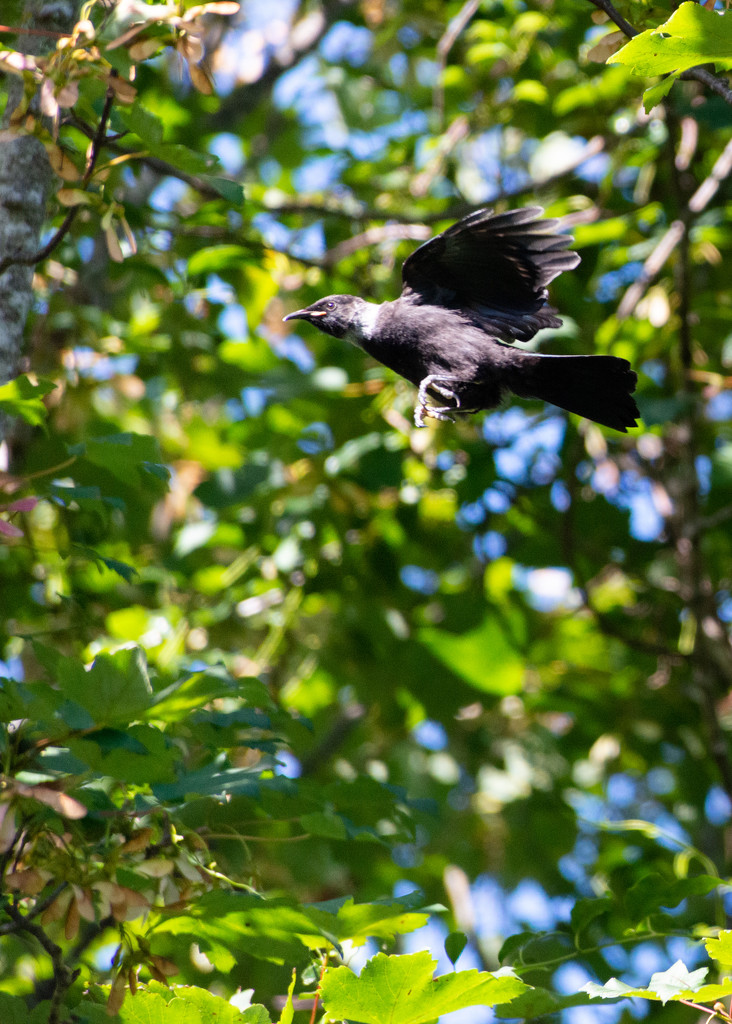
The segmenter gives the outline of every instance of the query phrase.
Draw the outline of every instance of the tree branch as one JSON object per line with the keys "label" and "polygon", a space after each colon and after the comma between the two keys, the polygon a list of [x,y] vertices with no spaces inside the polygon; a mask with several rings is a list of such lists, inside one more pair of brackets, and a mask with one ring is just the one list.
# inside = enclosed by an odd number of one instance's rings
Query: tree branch
{"label": "tree branch", "polygon": [[660,271],[675,249],[687,234],[686,221],[689,214],[697,215],[704,210],[732,170],[732,140],[730,140],[716,161],[710,173],[689,199],[684,216],[680,219],[674,220],[646,260],[638,277],[627,289],[618,307],[616,315],[619,320],[625,319],[633,312],[648,286]]}
{"label": "tree branch", "polygon": [[608,17],[628,38],[632,38],[639,34],[637,30],[633,28],[614,7],[610,0],[589,0],[593,5],[605,13]]}
{"label": "tree branch", "polygon": [[[699,82],[721,97],[727,103],[732,105],[732,89],[724,78],[718,76],[701,66],[697,66],[682,73],[679,78],[683,80],[691,80]],[[604,12],[613,23],[629,38],[635,38],[639,33],[615,8],[610,0],[589,0],[595,7]]]}
{"label": "tree branch", "polygon": [[362,248],[388,241],[397,241],[407,239],[419,241],[424,241],[428,239],[432,232],[426,225],[392,224],[386,224],[370,228],[363,232],[346,239],[327,251],[322,261],[324,266],[330,267]]}
{"label": "tree branch", "polygon": [[30,921],[18,909],[14,903],[10,902],[4,908],[9,917],[16,923],[18,933],[25,933],[34,937],[52,961],[53,977],[53,991],[51,997],[51,1006],[49,1010],[48,1024],[60,1024],[61,1018],[61,1004],[64,996],[79,974],[79,970],[73,970],[65,963],[61,948],[48,937],[42,928]]}
{"label": "tree branch", "polygon": [[456,16],[450,21],[444,33],[438,42],[436,48],[438,69],[437,76],[437,81],[433,91],[433,105],[437,113],[440,126],[444,121],[444,87],[443,78],[448,54],[460,35],[479,8],[479,0],[465,0],[463,6]]}
{"label": "tree branch", "polygon": [[[693,364],[692,311],[692,281],[688,229],[694,213],[700,212],[715,194],[721,177],[728,173],[732,164],[732,143],[728,143],[705,182],[686,200],[684,181],[676,165],[672,133],[669,137],[669,164],[676,201],[680,211],[683,231],[679,240],[679,258],[675,267],[679,308],[680,331],[679,344],[682,372],[681,388],[688,398],[688,411],[681,423],[669,425],[666,447],[675,464],[667,476],[667,489],[672,500],[671,513],[667,518],[668,534],[672,538],[680,589],[692,636],[688,644],[694,688],[692,694],[698,701],[711,752],[723,787],[728,797],[732,801],[732,759],[727,739],[719,719],[717,705],[720,698],[729,691],[732,680],[732,647],[725,628],[718,615],[711,575],[702,550],[702,532],[696,528],[701,516],[699,479],[697,469],[699,410],[696,392],[691,376]],[[670,126],[679,130],[674,108],[670,105]]]}
{"label": "tree branch", "polygon": [[[416,210],[373,208],[351,197],[342,201],[303,196],[263,207],[271,212],[282,213],[310,213],[319,215],[347,217],[351,220],[366,220],[391,221],[403,224],[420,225],[431,224],[445,220],[457,220],[476,210],[483,208],[486,204],[457,203],[444,210],[420,214]],[[572,160],[553,174],[539,180],[533,179],[515,188],[502,190],[488,200],[491,206],[511,200],[547,187],[571,174],[586,161],[604,150],[606,142],[601,135],[591,137]]]}
{"label": "tree branch", "polygon": [[726,80],[714,74],[705,68],[699,66],[682,73],[679,77],[683,80],[694,80],[706,86],[722,98],[727,104],[732,105],[732,90]]}
{"label": "tree branch", "polygon": [[[135,153],[118,144],[119,140],[123,134],[107,136],[105,141],[107,150],[123,157],[133,158],[139,163],[162,175],[176,178],[189,185],[206,198],[221,199],[220,194],[209,182],[197,175],[191,174],[175,166],[160,158],[149,155]],[[81,119],[72,112],[67,121],[92,140],[96,132]]]}

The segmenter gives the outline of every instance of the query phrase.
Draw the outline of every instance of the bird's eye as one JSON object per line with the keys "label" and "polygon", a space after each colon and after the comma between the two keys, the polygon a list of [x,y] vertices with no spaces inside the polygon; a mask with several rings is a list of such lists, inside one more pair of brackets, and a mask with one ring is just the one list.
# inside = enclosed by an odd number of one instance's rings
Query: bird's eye
{"label": "bird's eye", "polygon": [[335,303],[332,301],[330,301],[326,303],[326,308],[330,310],[336,309],[335,308]]}

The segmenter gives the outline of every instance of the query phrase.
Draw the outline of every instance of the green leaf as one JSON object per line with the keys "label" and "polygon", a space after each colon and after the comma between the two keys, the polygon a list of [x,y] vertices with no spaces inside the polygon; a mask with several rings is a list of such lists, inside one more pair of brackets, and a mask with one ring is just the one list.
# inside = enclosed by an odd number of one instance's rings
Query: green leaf
{"label": "green leaf", "polygon": [[175,766],[181,757],[179,751],[161,730],[148,725],[135,724],[124,730],[107,728],[94,731],[83,737],[71,737],[66,740],[69,751],[77,758],[100,774],[132,784],[151,785],[170,783],[175,779]]}
{"label": "green leaf", "polygon": [[708,972],[707,968],[703,968],[690,972],[682,961],[678,960],[666,972],[657,972],[652,975],[649,987],[656,992],[660,999],[664,1004],[670,999],[683,993],[696,991],[701,988]]}
{"label": "green leaf", "polygon": [[531,932],[525,931],[508,937],[503,943],[498,954],[498,961],[502,964],[507,961],[512,962],[523,960],[522,951],[526,945],[540,937],[541,933]]}
{"label": "green leaf", "polygon": [[[241,1012],[241,1024],[271,1024],[271,1019],[266,1007],[260,1004],[253,1004]],[[217,1024],[213,1020],[210,1024]]]}
{"label": "green leaf", "polygon": [[667,96],[676,80],[674,76],[669,75],[661,80],[657,83],[644,91],[643,96],[644,108],[647,114]]}
{"label": "green leaf", "polygon": [[123,1024],[270,1024],[270,1016],[262,1005],[253,1005],[241,1011],[223,998],[198,987],[192,986],[176,986],[163,993],[142,988],[132,997],[127,998],[120,1009],[117,1019]]}
{"label": "green leaf", "polygon": [[345,840],[348,834],[343,818],[335,814],[326,812],[312,812],[301,816],[300,822],[304,830],[310,834],[338,840]]}
{"label": "green leaf", "polygon": [[727,979],[722,984],[708,985],[703,984],[708,969],[702,968],[690,973],[680,959],[666,971],[654,973],[647,989],[633,988],[613,977],[603,986],[589,981],[581,990],[593,998],[612,999],[635,997],[665,1003],[669,1001],[693,999],[696,1003],[710,1003],[732,994],[732,979]]}
{"label": "green leaf", "polygon": [[14,680],[0,676],[0,722],[7,723],[17,719],[21,719],[26,713],[26,691],[24,687]]}
{"label": "green leaf", "polygon": [[20,998],[1,992],[0,993],[0,1020],[5,1024],[28,1024],[28,1009],[24,1000]]}
{"label": "green leaf", "polygon": [[80,486],[65,483],[53,482],[49,489],[51,494],[67,504],[71,502],[98,502],[102,500],[102,496],[100,488],[96,485]]}
{"label": "green leaf", "polygon": [[34,383],[26,376],[19,376],[0,387],[0,409],[9,415],[20,417],[33,426],[45,426],[48,410],[41,399],[57,387],[51,380],[39,379],[38,383]]}
{"label": "green leaf", "polygon": [[162,144],[154,145],[150,144],[150,151],[152,155],[170,164],[174,167],[189,174],[210,174],[218,164],[218,160],[212,156],[199,153],[182,144]]}
{"label": "green leaf", "polygon": [[152,145],[158,145],[162,143],[164,131],[163,123],[160,118],[142,106],[138,101],[127,107],[120,107],[118,113],[126,127],[137,135],[144,141]]}
{"label": "green leaf", "polygon": [[535,987],[520,995],[510,1003],[496,1006],[493,1011],[498,1018],[503,1018],[533,1020],[537,1018],[542,1018],[566,1008],[590,1005],[590,997],[587,993],[581,992],[568,995],[560,995],[543,988]]}
{"label": "green leaf", "polygon": [[100,566],[103,566],[118,575],[127,583],[131,583],[138,574],[138,572],[133,566],[114,558],[104,556],[92,549],[81,546],[76,546],[75,550],[82,552],[89,558]]}
{"label": "green leaf", "polygon": [[280,1024],[292,1024],[294,1016],[294,1005],[293,1000],[294,992],[297,976],[296,971],[293,971],[291,980],[288,989],[287,998],[280,1017]]}
{"label": "green leaf", "polygon": [[234,206],[239,206],[243,204],[245,197],[244,187],[239,183],[223,177],[212,175],[203,175],[204,180],[211,186],[229,203]]}
{"label": "green leaf", "polygon": [[138,487],[143,486],[161,495],[166,488],[152,482],[156,480],[166,483],[169,476],[167,468],[159,465],[162,457],[157,439],[147,435],[125,432],[91,439],[71,449],[71,454],[83,455],[88,462],[103,468],[127,484],[133,483]]}
{"label": "green leaf", "polygon": [[634,921],[639,921],[662,908],[674,908],[684,899],[690,896],[705,895],[711,892],[723,883],[721,879],[706,875],[695,876],[691,878],[679,879],[669,884],[667,879],[657,873],[652,872],[642,877],[627,893],[625,899],[626,909]]}
{"label": "green leaf", "polygon": [[524,660],[514,648],[497,618],[488,615],[478,628],[462,634],[456,634],[432,627],[423,628],[419,634],[420,641],[456,675],[460,676],[470,685],[483,692],[503,696],[520,692],[523,686],[525,670]]}
{"label": "green leaf", "polygon": [[635,74],[646,76],[677,74],[700,64],[714,63],[719,70],[732,69],[732,17],[709,10],[691,0],[686,0],[666,22],[654,29],[645,31],[636,36],[608,59],[608,63],[621,63],[630,66]]}
{"label": "green leaf", "polygon": [[123,648],[112,654],[98,655],[88,672],[80,660],[65,656],[51,648],[35,643],[34,648],[38,659],[56,683],[65,698],[78,704],[89,713],[96,724],[129,723],[149,707],[153,696],[144,653],[140,647]]}
{"label": "green leaf", "polygon": [[243,952],[273,963],[303,966],[310,960],[309,948],[327,948],[331,945],[319,932],[306,910],[295,901],[288,899],[266,899],[248,894],[214,891],[205,894],[191,906],[189,912],[161,922],[155,933],[183,936],[185,949],[191,941],[196,941],[218,970],[228,974],[236,962],[236,957]]}
{"label": "green leaf", "polygon": [[241,503],[269,479],[271,470],[269,465],[254,462],[244,465],[239,470],[220,469],[208,480],[199,485],[194,492],[198,499],[211,508],[222,508]]}
{"label": "green leaf", "polygon": [[467,937],[462,931],[456,931],[451,933],[446,937],[444,945],[445,951],[453,966],[455,965],[462,953],[468,941]]}
{"label": "green leaf", "polygon": [[368,962],[358,977],[345,965],[326,972],[321,987],[323,1004],[331,1018],[346,1019],[363,1024],[425,1024],[446,1013],[469,1006],[480,1005],[488,1006],[508,1002],[530,988],[507,968],[493,974],[472,970],[433,977],[436,962],[427,951],[409,955],[391,957],[380,952]]}
{"label": "green leaf", "polygon": [[710,958],[726,965],[732,964],[732,930],[723,930],[714,938],[709,938],[705,940],[705,947]]}
{"label": "green leaf", "polygon": [[609,895],[596,899],[580,899],[573,907],[570,920],[573,932],[577,936],[593,921],[606,913],[613,906],[614,900]]}
{"label": "green leaf", "polygon": [[233,244],[223,244],[221,245],[204,247],[195,252],[188,261],[188,271],[190,275],[195,276],[200,274],[217,273],[230,268],[239,268],[246,259],[250,258],[251,254],[248,250],[241,246]]}
{"label": "green leaf", "polygon": [[96,657],[88,673],[83,694],[79,693],[75,698],[92,713],[98,722],[109,722],[122,721],[128,723],[141,715],[151,705],[152,693],[144,651],[137,646],[121,649],[111,654],[103,654]]}
{"label": "green leaf", "polygon": [[[214,669],[186,675],[155,695],[153,704],[149,709],[147,717],[169,721],[176,721],[187,716],[215,699],[227,697],[243,697],[243,681],[234,679],[225,672]],[[257,680],[249,680],[250,688],[246,698],[251,704],[255,698],[264,706],[269,706],[270,699],[265,687]]]}
{"label": "green leaf", "polygon": [[258,794],[260,778],[263,772],[272,770],[276,763],[273,758],[261,757],[252,768],[222,768],[221,763],[215,762],[199,770],[183,774],[174,782],[154,786],[155,797],[163,801],[173,801],[183,799],[190,794],[205,795],[231,795],[244,793],[254,795]]}
{"label": "green leaf", "polygon": [[429,915],[424,909],[414,913],[413,907],[423,907],[423,899],[420,891],[400,898],[389,897],[367,903],[356,904],[353,898],[309,905],[306,909],[309,917],[321,930],[337,937],[340,942],[348,941],[355,945],[363,945],[369,938],[383,941],[391,939],[397,935],[413,932],[427,923]]}

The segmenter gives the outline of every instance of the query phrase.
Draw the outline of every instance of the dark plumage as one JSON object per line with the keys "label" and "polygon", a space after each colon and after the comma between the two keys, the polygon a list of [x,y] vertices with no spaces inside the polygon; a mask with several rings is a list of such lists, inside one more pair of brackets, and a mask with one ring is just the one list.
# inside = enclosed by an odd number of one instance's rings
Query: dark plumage
{"label": "dark plumage", "polygon": [[542,208],[531,207],[495,215],[487,209],[475,212],[423,244],[406,259],[402,267],[403,289],[399,299],[378,305],[350,295],[330,295],[284,318],[307,320],[329,335],[349,340],[420,388],[415,414],[415,425],[424,427],[424,416],[450,420],[454,411],[470,412],[497,407],[509,391],[521,397],[540,399],[622,432],[635,425],[639,412],[632,396],[638,378],[626,360],[606,355],[542,355],[517,349],[511,342],[530,340],[540,328],[561,326],[561,321],[547,302],[547,285],[563,271],[575,268],[581,259],[568,248],[571,238],[557,233],[558,220],[541,218]]}

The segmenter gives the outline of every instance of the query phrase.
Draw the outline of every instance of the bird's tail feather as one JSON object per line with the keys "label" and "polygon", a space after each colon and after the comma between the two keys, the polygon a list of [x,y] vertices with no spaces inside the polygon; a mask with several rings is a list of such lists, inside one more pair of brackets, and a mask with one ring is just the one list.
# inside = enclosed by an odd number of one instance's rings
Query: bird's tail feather
{"label": "bird's tail feather", "polygon": [[[514,380],[509,380],[510,389],[521,397],[538,398],[596,422],[622,432],[627,432],[627,427],[634,427],[640,414],[632,395],[638,379],[627,360],[607,355],[579,356],[544,355],[534,354],[530,373],[517,373]],[[521,366],[529,369],[523,361]]]}

